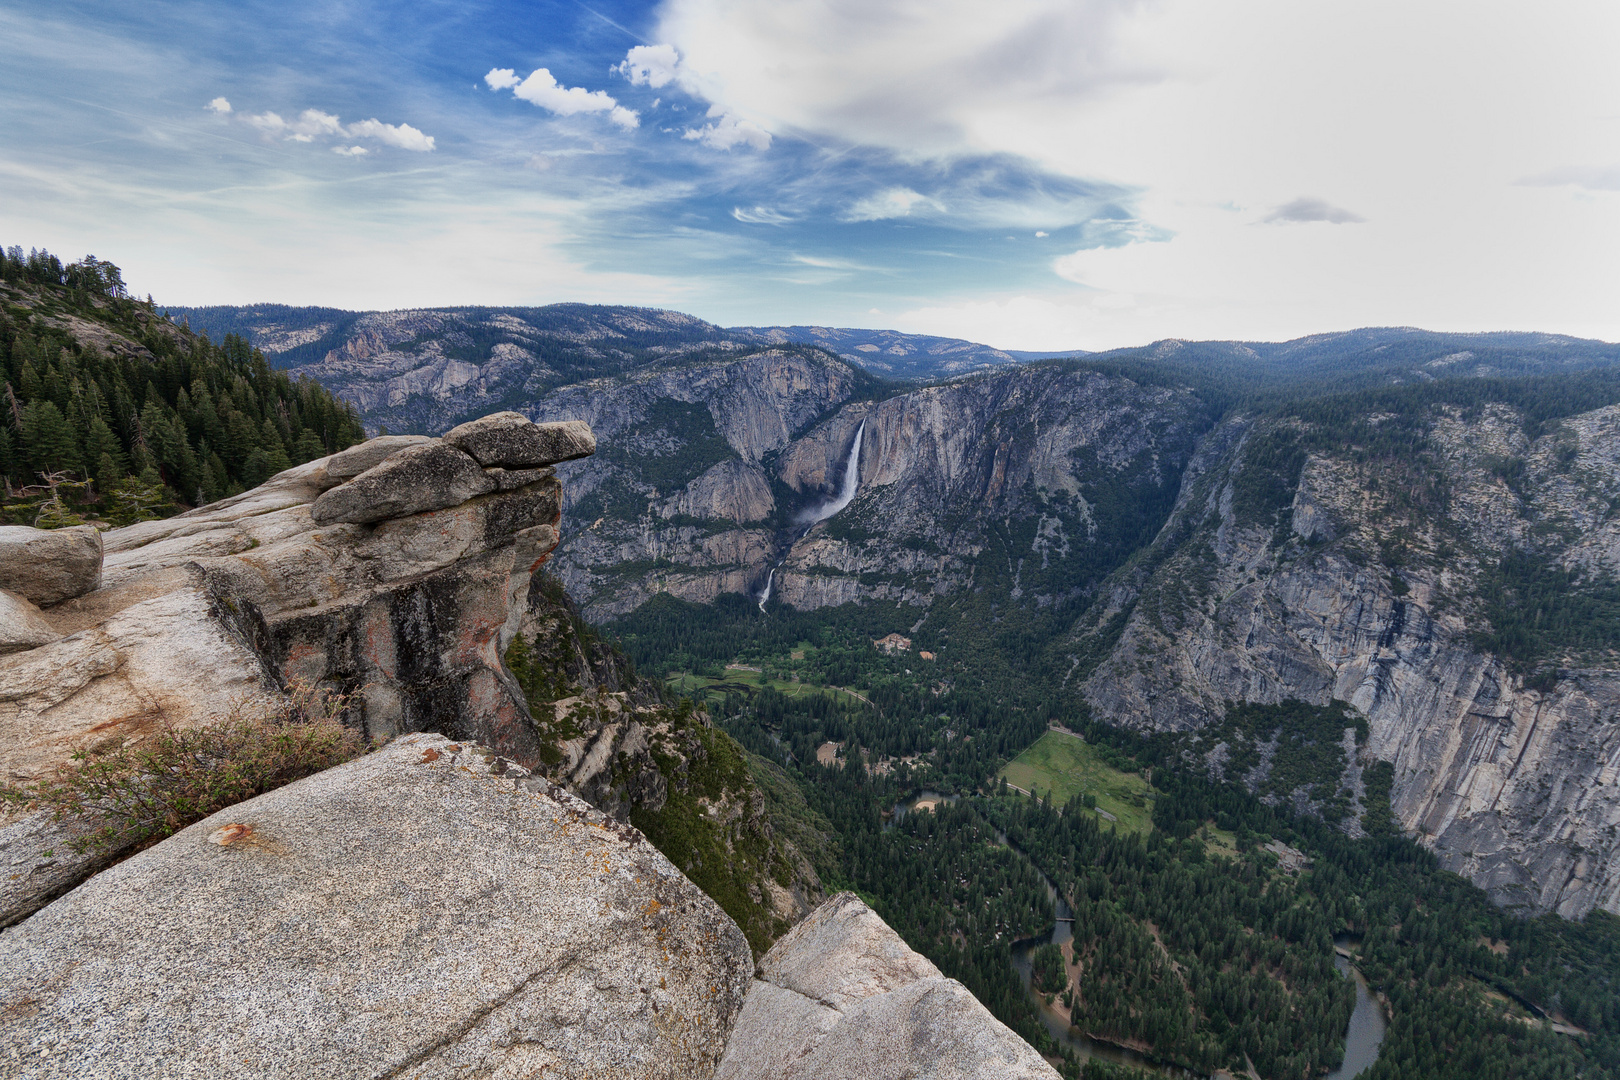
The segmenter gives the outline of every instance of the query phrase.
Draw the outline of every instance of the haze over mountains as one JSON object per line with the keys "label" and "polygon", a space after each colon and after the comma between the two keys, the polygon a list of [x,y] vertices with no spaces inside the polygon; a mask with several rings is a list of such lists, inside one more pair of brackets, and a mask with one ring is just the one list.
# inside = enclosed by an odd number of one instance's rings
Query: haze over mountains
{"label": "haze over mountains", "polygon": [[[1296,807],[1354,822],[1364,811],[1366,763],[1392,762],[1394,810],[1405,827],[1507,904],[1571,914],[1620,905],[1620,803],[1591,770],[1620,750],[1583,717],[1620,703],[1620,628],[1598,614],[1620,567],[1610,565],[1609,407],[1620,401],[1620,346],[1557,335],[1372,328],[1271,343],[1161,341],[1142,347],[1038,362],[952,339],[812,327],[721,328],[686,315],[646,309],[557,305],[533,309],[451,309],[358,314],[317,309],[221,308],[176,311],[210,333],[243,332],[271,357],[359,404],[368,429],[433,433],[495,409],[516,409],[538,420],[585,418],[604,442],[596,458],[563,466],[567,494],[556,571],[591,620],[629,619],[658,597],[706,605],[765,595],[800,612],[856,604],[968,672],[989,658],[1121,725],[1168,732],[1219,726],[1222,701],[1349,700],[1372,722],[1371,742],[1342,758],[1337,775],[1276,789]],[[1587,607],[1531,634],[1506,626],[1529,589],[1540,595],[1555,577]],[[838,488],[862,424],[857,494],[845,511],[809,529],[799,523]],[[1262,760],[1246,783],[1267,790],[1271,767]],[[1549,730],[1531,717],[1565,716]]]}

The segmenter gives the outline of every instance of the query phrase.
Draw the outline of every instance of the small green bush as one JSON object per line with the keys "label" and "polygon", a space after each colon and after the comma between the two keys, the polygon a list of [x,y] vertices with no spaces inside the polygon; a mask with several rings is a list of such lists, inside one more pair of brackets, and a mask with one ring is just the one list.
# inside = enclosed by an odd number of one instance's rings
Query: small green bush
{"label": "small green bush", "polygon": [[269,716],[228,715],[212,725],[187,729],[169,727],[136,742],[123,741],[95,750],[78,750],[51,778],[16,786],[0,786],[0,801],[27,810],[52,810],[57,818],[85,818],[95,827],[70,843],[78,851],[118,851],[149,846],[220,810],[358,756],[367,749],[362,739],[338,721],[345,699],[325,697],[307,690],[295,690],[291,704]]}

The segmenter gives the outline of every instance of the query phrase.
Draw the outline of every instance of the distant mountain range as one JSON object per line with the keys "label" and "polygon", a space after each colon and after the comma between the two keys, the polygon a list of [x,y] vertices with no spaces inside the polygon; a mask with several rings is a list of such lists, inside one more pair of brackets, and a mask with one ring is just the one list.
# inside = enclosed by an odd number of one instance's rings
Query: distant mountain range
{"label": "distant mountain range", "polygon": [[1056,355],[1052,353],[1023,353],[1008,351],[960,339],[902,333],[890,330],[873,330],[811,326],[735,327],[730,330],[775,344],[790,343],[816,345],[881,376],[901,380],[934,380],[1017,364],[1022,361]]}
{"label": "distant mountain range", "polygon": [[[814,345],[882,377],[908,381],[932,381],[1049,357],[1084,355],[1083,351],[1032,352],[1000,349],[960,339],[875,330],[807,326],[722,328],[682,314],[602,306],[598,312],[641,310],[651,319],[674,317],[684,325],[701,327],[703,336],[716,342]],[[428,314],[478,323],[505,315],[544,329],[553,322],[556,314],[584,309],[583,305],[553,305],[543,308],[445,308],[432,311],[357,312],[328,308],[262,304],[258,305],[169,308],[170,315],[217,340],[232,332],[247,339],[278,367],[297,367],[323,360],[331,351],[344,349],[363,320],[396,322]]]}
{"label": "distant mountain range", "polygon": [[[251,306],[171,307],[168,314],[219,341],[229,332],[242,336],[279,368],[300,368],[379,347],[396,352],[418,352],[439,340],[451,359],[482,365],[494,357],[503,343],[523,350],[544,340],[552,353],[577,353],[556,374],[581,374],[593,369],[624,370],[677,349],[701,347],[734,350],[786,344],[819,347],[883,379],[918,382],[940,381],[1039,360],[1084,358],[1099,363],[1145,363],[1195,384],[1217,377],[1226,388],[1288,387],[1291,393],[1307,385],[1340,388],[1460,376],[1508,376],[1575,370],[1620,361],[1620,345],[1562,335],[1527,332],[1442,333],[1413,328],[1368,328],[1312,335],[1283,342],[1191,341],[1172,339],[1101,352],[1007,350],[960,339],[877,330],[813,326],[721,327],[682,313],[640,308],[563,304],[532,308],[469,307],[382,312],[261,304]],[[616,360],[592,354],[594,341],[630,348]]]}

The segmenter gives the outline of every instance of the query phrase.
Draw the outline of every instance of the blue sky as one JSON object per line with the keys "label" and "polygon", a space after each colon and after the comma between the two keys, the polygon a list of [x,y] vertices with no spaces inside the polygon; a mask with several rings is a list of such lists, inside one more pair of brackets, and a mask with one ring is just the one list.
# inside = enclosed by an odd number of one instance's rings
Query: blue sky
{"label": "blue sky", "polygon": [[127,5],[13,2],[0,9],[0,242],[114,259],[137,289],[173,304],[271,301],[369,307],[593,301],[671,306],[723,323],[827,323],[948,334],[1015,348],[1096,348],[1174,337],[1278,338],[1361,325],[1537,329],[1620,339],[1620,64],[1620,6],[1606,2],[1302,3],[1297,0],[666,0],[662,3],[149,3]]}

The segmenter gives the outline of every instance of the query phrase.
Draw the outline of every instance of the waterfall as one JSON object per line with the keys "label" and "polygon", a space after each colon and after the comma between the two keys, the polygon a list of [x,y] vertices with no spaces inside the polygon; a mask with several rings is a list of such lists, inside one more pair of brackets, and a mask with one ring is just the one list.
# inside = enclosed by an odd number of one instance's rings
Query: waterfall
{"label": "waterfall", "polygon": [[[859,463],[864,431],[864,419],[858,427],[845,468],[839,493],[835,498],[804,514],[799,519],[805,528],[799,535],[800,540],[816,524],[832,517],[850,504],[857,494],[859,479]],[[786,555],[770,571],[758,605],[761,612],[765,612],[765,606],[771,595],[775,572],[785,561]]]}
{"label": "waterfall", "polygon": [[811,525],[830,518],[846,507],[857,494],[859,478],[859,461],[864,431],[864,420],[858,427],[845,469],[840,490],[836,498],[813,511],[805,520]]}

